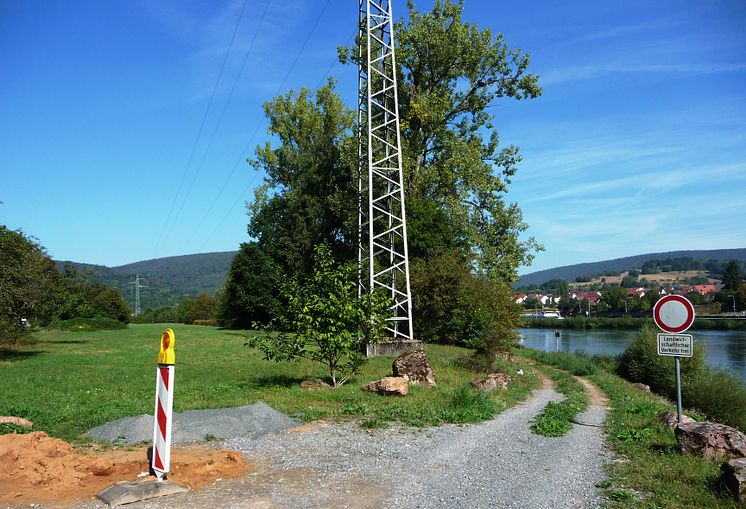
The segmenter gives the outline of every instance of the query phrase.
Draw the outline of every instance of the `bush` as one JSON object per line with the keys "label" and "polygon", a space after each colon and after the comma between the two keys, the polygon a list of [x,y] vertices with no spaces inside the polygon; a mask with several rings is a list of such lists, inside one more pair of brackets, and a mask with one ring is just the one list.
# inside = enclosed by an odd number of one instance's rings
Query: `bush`
{"label": "bush", "polygon": [[709,419],[739,428],[742,431],[746,432],[746,386],[742,380],[734,374],[725,370],[706,369],[701,373],[697,373],[696,376],[688,377],[683,381],[682,397],[684,404],[688,407],[697,409],[706,414]]}
{"label": "bush", "polygon": [[100,316],[96,316],[91,318],[75,318],[68,320],[62,320],[51,323],[50,328],[57,329],[63,331],[88,331],[126,329],[128,324],[122,322],[111,318]]}
{"label": "bush", "polygon": [[[650,386],[653,391],[673,399],[675,398],[675,374],[674,361],[673,357],[659,356],[657,352],[657,329],[648,324],[644,324],[633,338],[626,350],[621,354],[618,369],[618,374],[630,381],[644,383]],[[681,369],[682,377],[695,375],[704,371],[705,365],[704,350],[701,345],[695,344],[693,357],[681,359]]]}
{"label": "bush", "polygon": [[193,325],[210,326],[215,326],[216,324],[215,320],[210,319],[206,319],[202,320],[198,319],[192,322]]}

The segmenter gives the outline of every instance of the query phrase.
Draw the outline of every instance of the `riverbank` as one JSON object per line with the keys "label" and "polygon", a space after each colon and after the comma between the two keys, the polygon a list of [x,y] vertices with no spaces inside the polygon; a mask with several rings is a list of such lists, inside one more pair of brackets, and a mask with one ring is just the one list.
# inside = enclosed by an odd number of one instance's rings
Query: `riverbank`
{"label": "riverbank", "polygon": [[[617,317],[593,317],[575,316],[562,319],[550,318],[524,318],[527,327],[532,328],[565,329],[578,329],[582,330],[589,329],[638,329],[645,323],[653,323],[652,317],[633,317],[629,316]],[[746,319],[718,318],[709,318],[696,318],[692,328],[702,330],[737,330],[746,331]]]}

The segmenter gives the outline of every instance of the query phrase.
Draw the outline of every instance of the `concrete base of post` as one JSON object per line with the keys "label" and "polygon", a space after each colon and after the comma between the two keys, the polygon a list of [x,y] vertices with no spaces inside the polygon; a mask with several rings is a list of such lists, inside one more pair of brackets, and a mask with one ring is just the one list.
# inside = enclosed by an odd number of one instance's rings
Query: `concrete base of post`
{"label": "concrete base of post", "polygon": [[112,485],[98,493],[96,497],[112,507],[150,499],[173,494],[190,491],[188,487],[168,480],[163,481],[151,480],[140,482],[121,482]]}
{"label": "concrete base of post", "polygon": [[368,344],[366,348],[366,354],[368,357],[383,356],[397,356],[407,351],[416,350],[421,350],[423,347],[421,341],[417,340],[397,339],[389,338],[379,343],[373,344]]}

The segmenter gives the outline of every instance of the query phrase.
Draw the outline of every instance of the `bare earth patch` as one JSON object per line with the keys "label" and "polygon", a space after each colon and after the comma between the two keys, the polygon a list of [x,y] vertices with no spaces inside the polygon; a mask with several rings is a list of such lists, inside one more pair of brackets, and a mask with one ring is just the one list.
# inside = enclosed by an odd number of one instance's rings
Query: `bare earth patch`
{"label": "bare earth patch", "polygon": [[600,389],[592,383],[583,377],[575,376],[575,379],[583,385],[587,396],[589,400],[589,406],[593,406],[608,409],[608,399]]}
{"label": "bare earth patch", "polygon": [[[79,453],[69,444],[59,439],[52,438],[41,431],[27,434],[12,434],[0,435],[0,505],[19,506],[27,507],[31,504],[42,504],[46,507],[65,507],[78,500],[90,499],[98,492],[116,482],[142,480],[150,477],[137,477],[143,472],[148,472],[147,447],[134,448],[126,450],[114,449],[86,454]],[[238,452],[212,449],[203,446],[172,447],[170,480],[197,489],[201,488],[220,478],[224,479],[238,477],[252,470],[253,466]]]}

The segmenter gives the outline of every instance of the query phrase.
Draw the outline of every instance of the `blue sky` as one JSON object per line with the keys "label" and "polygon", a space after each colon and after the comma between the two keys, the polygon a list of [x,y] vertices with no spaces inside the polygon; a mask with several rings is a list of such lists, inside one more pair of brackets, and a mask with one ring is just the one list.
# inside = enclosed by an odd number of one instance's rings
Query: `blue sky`
{"label": "blue sky", "polygon": [[[35,236],[54,258],[114,266],[151,258],[201,252],[234,250],[247,239],[244,203],[262,178],[243,161],[267,136],[261,104],[281,92],[300,87],[316,88],[330,72],[349,105],[354,106],[356,69],[335,64],[337,45],[349,42],[356,29],[357,1],[227,0],[205,2],[109,1],[43,1],[3,0],[0,11],[0,223]],[[746,247],[746,3],[741,1],[509,2],[465,0],[465,19],[504,34],[509,45],[529,51],[544,94],[534,101],[501,101],[492,108],[503,143],[519,145],[524,158],[507,197],[521,206],[529,231],[546,249],[524,273],[562,265],[668,250]],[[406,1],[394,0],[394,17],[406,15]],[[424,11],[431,3],[416,3]]]}

